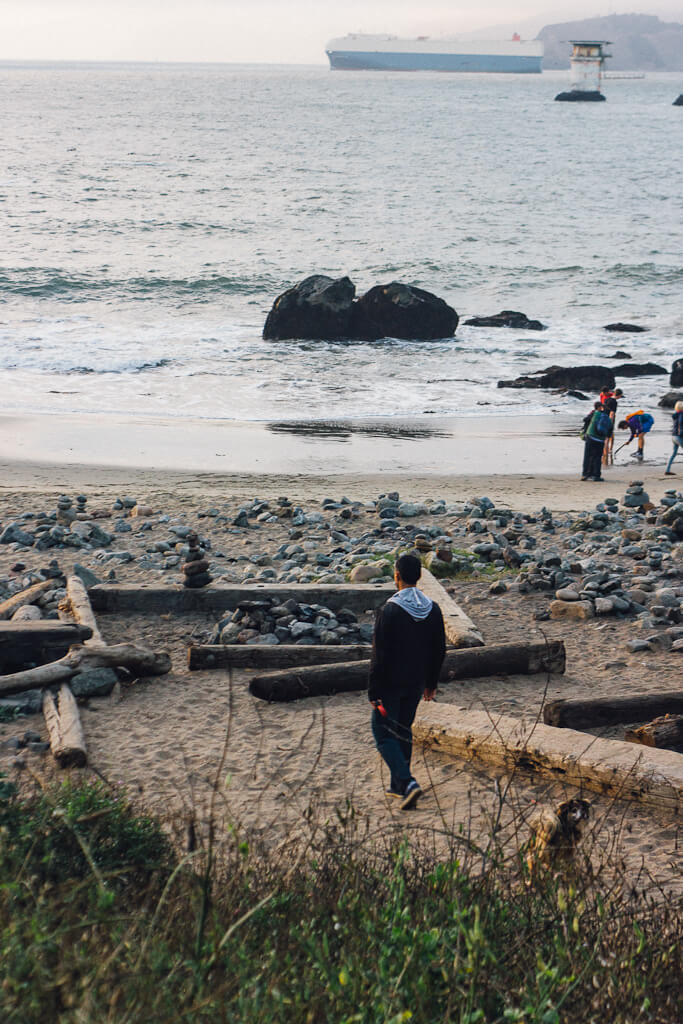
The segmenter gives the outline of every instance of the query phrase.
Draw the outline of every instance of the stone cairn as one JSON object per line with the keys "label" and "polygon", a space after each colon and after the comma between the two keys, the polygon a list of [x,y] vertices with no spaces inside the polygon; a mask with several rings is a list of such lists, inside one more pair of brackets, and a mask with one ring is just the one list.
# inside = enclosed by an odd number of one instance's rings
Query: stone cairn
{"label": "stone cairn", "polygon": [[59,496],[57,503],[57,512],[56,517],[59,524],[63,526],[70,526],[72,522],[76,519],[76,513],[72,510],[73,501],[66,495],[63,494]]}
{"label": "stone cairn", "polygon": [[654,507],[650,502],[649,495],[645,492],[642,481],[632,481],[629,486],[622,502],[625,507],[637,509],[650,508]]}
{"label": "stone cairn", "polygon": [[212,581],[212,577],[209,572],[209,563],[204,550],[201,546],[198,536],[194,533],[189,533],[186,539],[188,550],[186,561],[182,566],[182,571],[184,575],[183,583],[184,587],[195,588],[204,587]]}
{"label": "stone cairn", "polygon": [[77,507],[76,511],[78,519],[83,519],[87,517],[86,506],[87,501],[87,497],[83,495],[79,495],[76,497]]}

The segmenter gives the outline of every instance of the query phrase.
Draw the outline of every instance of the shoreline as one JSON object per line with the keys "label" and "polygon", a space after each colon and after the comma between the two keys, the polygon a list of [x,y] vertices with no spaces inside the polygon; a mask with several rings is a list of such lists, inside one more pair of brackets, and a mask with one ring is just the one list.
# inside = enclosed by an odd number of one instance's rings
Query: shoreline
{"label": "shoreline", "polygon": [[637,465],[624,452],[619,463],[605,471],[606,483],[580,482],[582,448],[575,416],[450,418],[428,417],[412,420],[339,421],[277,424],[94,416],[0,416],[0,494],[81,490],[106,494],[130,491],[212,499],[282,493],[304,500],[345,492],[364,501],[394,488],[413,501],[441,497],[451,500],[487,493],[495,502],[532,512],[546,505],[556,511],[586,510],[608,496],[620,498],[631,480],[638,477],[659,496],[680,478],[663,476],[670,449],[669,437],[662,426],[648,437],[645,464]]}

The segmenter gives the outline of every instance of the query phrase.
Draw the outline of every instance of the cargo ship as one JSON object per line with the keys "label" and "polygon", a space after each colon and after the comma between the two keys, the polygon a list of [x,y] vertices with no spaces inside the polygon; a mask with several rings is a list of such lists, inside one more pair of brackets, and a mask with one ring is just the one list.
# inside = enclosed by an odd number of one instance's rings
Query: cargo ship
{"label": "cargo ship", "polygon": [[389,35],[350,34],[344,37],[331,40],[325,48],[332,69],[341,70],[426,71],[455,72],[540,73],[545,44],[540,40],[523,41],[516,33],[510,40],[487,41],[483,40],[433,39],[421,36],[411,40]]}

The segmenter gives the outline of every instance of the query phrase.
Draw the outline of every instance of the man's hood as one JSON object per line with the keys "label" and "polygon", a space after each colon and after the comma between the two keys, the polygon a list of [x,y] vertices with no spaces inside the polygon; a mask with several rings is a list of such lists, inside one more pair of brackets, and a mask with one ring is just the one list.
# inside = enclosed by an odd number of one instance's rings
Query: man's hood
{"label": "man's hood", "polygon": [[428,616],[432,609],[433,603],[424,593],[415,587],[408,587],[400,590],[389,599],[389,603],[394,603],[398,605],[411,615],[414,620],[419,621],[423,620]]}

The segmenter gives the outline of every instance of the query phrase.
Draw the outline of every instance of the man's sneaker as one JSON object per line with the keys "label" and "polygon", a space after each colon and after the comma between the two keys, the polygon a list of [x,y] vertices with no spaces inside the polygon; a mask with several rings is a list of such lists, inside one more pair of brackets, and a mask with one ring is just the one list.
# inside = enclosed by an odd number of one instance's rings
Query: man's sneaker
{"label": "man's sneaker", "polygon": [[404,795],[403,791],[395,789],[390,786],[385,791],[385,795],[391,797],[398,798],[402,798]]}
{"label": "man's sneaker", "polygon": [[401,810],[406,810],[412,807],[417,802],[418,798],[422,795],[422,791],[418,783],[413,779],[408,784],[405,791],[401,805]]}

